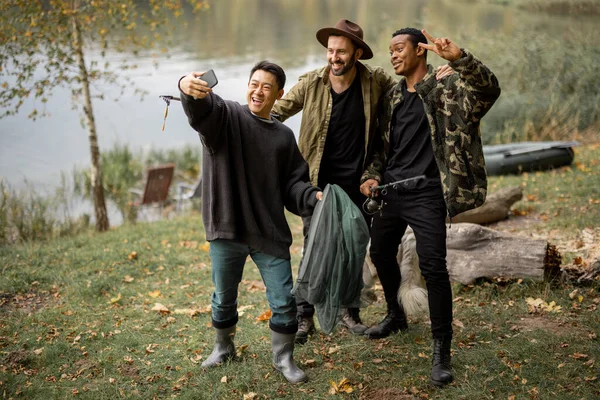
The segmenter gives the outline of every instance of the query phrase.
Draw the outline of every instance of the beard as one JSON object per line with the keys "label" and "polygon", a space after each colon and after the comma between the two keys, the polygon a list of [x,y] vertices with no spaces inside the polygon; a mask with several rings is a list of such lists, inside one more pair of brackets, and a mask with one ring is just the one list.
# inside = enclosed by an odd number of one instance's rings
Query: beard
{"label": "beard", "polygon": [[331,66],[331,71],[332,75],[337,76],[341,76],[352,70],[356,62],[354,55],[355,53],[354,53],[351,59],[351,60],[344,64],[343,65],[341,69],[337,71],[333,70],[333,65],[334,63],[329,62],[330,68]]}

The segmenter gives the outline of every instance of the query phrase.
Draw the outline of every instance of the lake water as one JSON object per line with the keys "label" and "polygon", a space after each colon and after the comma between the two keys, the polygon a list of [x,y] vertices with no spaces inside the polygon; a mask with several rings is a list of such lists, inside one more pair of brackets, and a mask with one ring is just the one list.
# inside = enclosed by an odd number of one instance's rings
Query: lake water
{"label": "lake water", "polygon": [[[551,46],[573,46],[561,36],[567,29],[575,30],[594,45],[598,36],[597,19],[529,14],[522,10],[501,6],[480,5],[476,3],[438,0],[345,0],[259,0],[213,0],[209,9],[201,14],[186,31],[175,32],[178,44],[171,49],[171,58],[138,57],[139,69],[131,76],[136,84],[150,92],[143,101],[130,92],[121,96],[118,102],[94,100],[93,105],[96,118],[101,149],[111,148],[116,143],[129,144],[132,149],[175,148],[187,145],[200,145],[197,134],[189,127],[178,102],[172,104],[164,133],[161,128],[165,103],[157,97],[162,94],[178,95],[177,82],[180,77],[193,70],[214,69],[220,81],[214,92],[225,98],[244,102],[249,70],[255,62],[266,58],[283,66],[288,76],[287,90],[293,85],[300,74],[325,64],[325,50],[315,39],[316,30],[326,26],[333,26],[339,18],[345,18],[358,22],[365,31],[365,38],[376,55],[370,64],[383,66],[392,74],[387,50],[392,32],[406,26],[423,27],[435,36],[447,36],[463,47],[471,49],[498,74],[504,89],[514,82],[505,69],[509,50],[512,57],[525,51],[529,38],[547,35],[552,41]],[[27,113],[37,105],[33,100],[27,102],[19,115],[0,120],[0,176],[16,188],[26,179],[38,188],[50,189],[58,184],[61,171],[70,171],[74,165],[87,166],[90,158],[87,130],[81,126],[79,113],[73,110],[69,91],[58,87],[45,108],[52,116],[35,121],[27,120]],[[507,106],[494,107],[488,118],[501,118],[511,100],[502,99]],[[96,84],[94,91],[115,95],[116,89]],[[301,117],[297,116],[286,122],[297,134]],[[443,62],[433,53],[428,58],[433,65]],[[158,60],[158,70],[151,65]],[[530,61],[523,57],[523,64]]]}

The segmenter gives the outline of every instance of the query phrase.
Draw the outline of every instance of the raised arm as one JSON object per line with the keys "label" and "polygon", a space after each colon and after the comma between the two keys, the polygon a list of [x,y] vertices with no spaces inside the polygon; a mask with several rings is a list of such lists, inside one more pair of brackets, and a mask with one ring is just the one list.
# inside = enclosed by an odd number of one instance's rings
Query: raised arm
{"label": "raised arm", "polygon": [[487,113],[499,96],[501,91],[498,81],[496,77],[491,70],[472,54],[466,50],[460,48],[448,38],[434,38],[423,29],[423,33],[432,44],[418,43],[419,46],[431,51],[450,62],[449,65],[458,73],[460,78],[464,83],[465,104],[472,120],[475,121],[479,120]]}
{"label": "raised arm", "polygon": [[224,101],[217,95],[212,93],[212,89],[208,87],[206,82],[200,78],[205,72],[192,72],[179,80],[179,87],[181,94],[181,100],[184,111],[187,116],[190,126],[199,133],[201,141],[210,152],[215,152],[218,146],[220,137],[219,133],[225,125],[227,120],[227,109]]}
{"label": "raised arm", "polygon": [[304,101],[306,93],[306,75],[302,75],[297,83],[280,99],[276,102],[272,110],[272,115],[282,122],[296,114],[302,110],[304,106]]}

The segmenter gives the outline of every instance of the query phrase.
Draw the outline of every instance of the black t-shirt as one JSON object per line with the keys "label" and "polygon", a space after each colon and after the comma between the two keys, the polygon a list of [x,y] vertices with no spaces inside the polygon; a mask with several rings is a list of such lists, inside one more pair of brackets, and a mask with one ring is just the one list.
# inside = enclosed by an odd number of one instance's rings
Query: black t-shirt
{"label": "black t-shirt", "polygon": [[365,118],[360,78],[357,74],[351,86],[343,92],[339,94],[331,89],[332,101],[332,109],[323,156],[321,161],[318,186],[324,188],[327,183],[336,184],[343,188],[350,196],[355,193],[359,194],[360,178],[363,171],[363,165],[365,141]]}
{"label": "black t-shirt", "polygon": [[422,101],[416,92],[409,92],[404,84],[402,89],[404,101],[394,109],[387,165],[383,183],[388,183],[421,175],[425,175],[427,179],[418,182],[415,188],[422,188],[427,186],[441,184],[437,165],[434,157],[429,126]]}

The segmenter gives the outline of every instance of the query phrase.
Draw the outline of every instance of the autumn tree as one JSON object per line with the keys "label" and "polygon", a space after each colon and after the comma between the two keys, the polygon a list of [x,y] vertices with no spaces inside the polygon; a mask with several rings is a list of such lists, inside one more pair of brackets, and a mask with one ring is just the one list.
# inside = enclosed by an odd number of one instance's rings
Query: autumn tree
{"label": "autumn tree", "polygon": [[[117,53],[128,53],[136,56],[139,51],[155,49],[164,53],[169,43],[169,34],[175,23],[179,25],[185,24],[181,19],[182,13],[195,12],[207,6],[206,2],[195,0],[152,0],[146,1],[118,0],[1,0],[0,5],[0,118],[16,114],[27,99],[33,99],[37,105],[46,103],[55,87],[64,86],[71,89],[73,108],[79,111],[83,125],[88,131],[91,159],[91,182],[97,231],[104,231],[109,228],[109,224],[104,195],[98,138],[93,109],[93,98],[104,99],[105,93],[93,88],[104,87],[95,83],[108,83],[124,89],[129,88],[137,90],[121,71],[135,67],[135,62],[123,61],[117,68],[109,62],[107,55]],[[45,116],[46,112],[35,107],[28,117],[35,118]]]}

